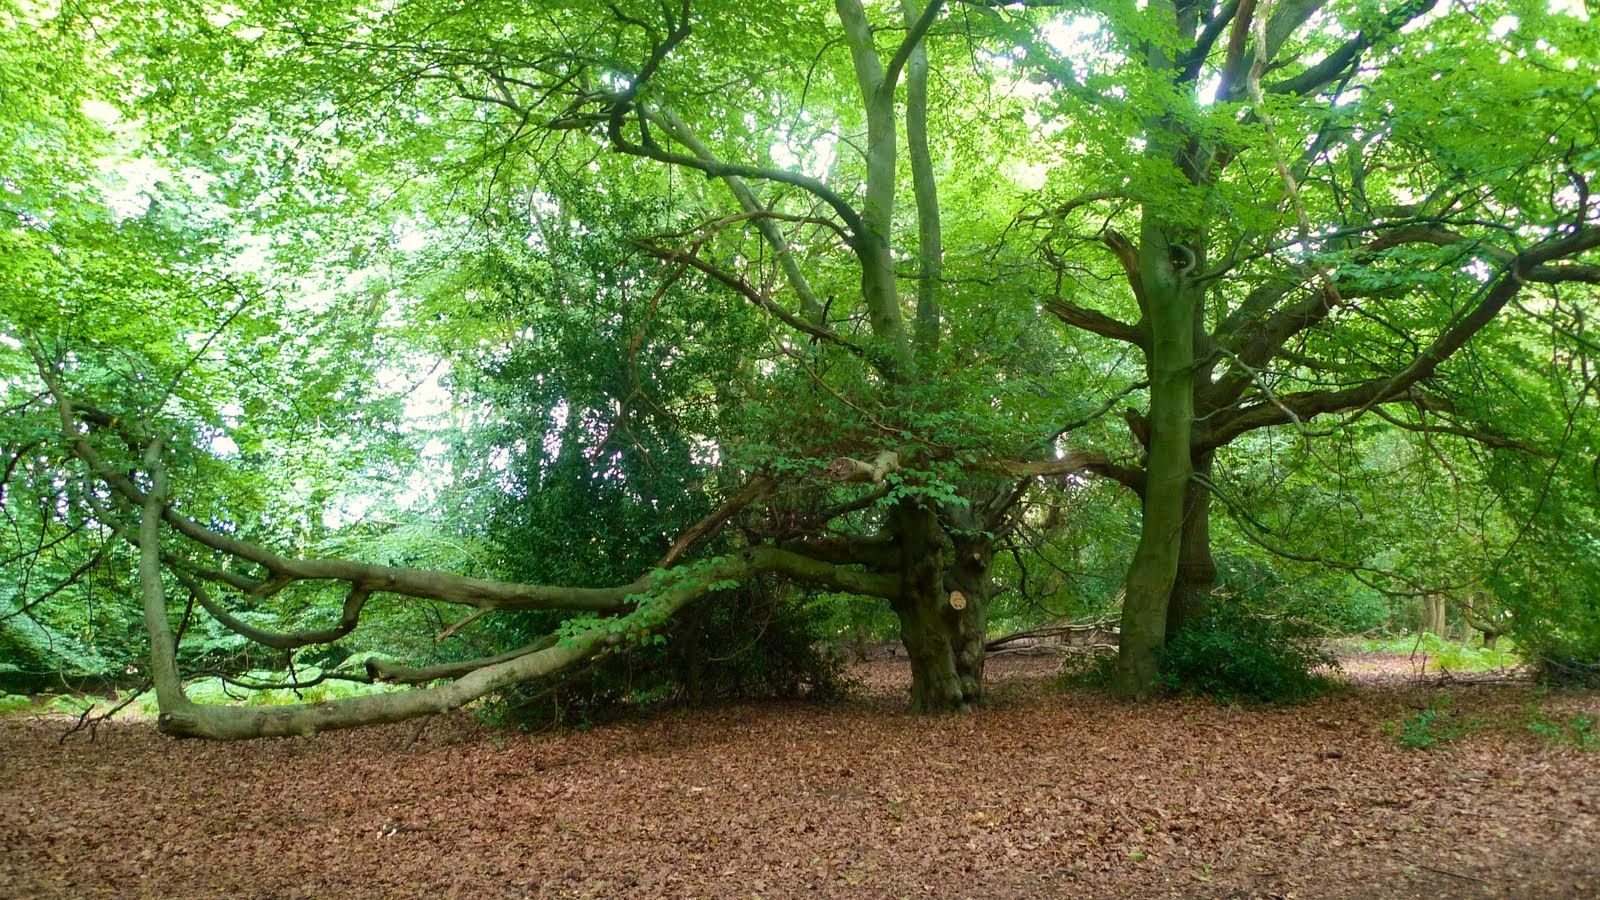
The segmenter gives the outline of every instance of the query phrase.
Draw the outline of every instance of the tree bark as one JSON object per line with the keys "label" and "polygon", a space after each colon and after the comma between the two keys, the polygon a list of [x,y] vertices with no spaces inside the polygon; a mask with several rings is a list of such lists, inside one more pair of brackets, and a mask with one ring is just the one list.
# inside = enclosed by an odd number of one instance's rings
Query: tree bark
{"label": "tree bark", "polygon": [[946,574],[947,602],[954,609],[957,597],[964,608],[959,610],[956,656],[957,673],[961,683],[964,702],[969,705],[983,702],[984,664],[987,654],[987,613],[993,590],[989,572],[994,553],[994,541],[982,534],[955,537],[955,559]]}
{"label": "tree bark", "polygon": [[[901,637],[912,667],[911,712],[922,714],[939,714],[966,711],[982,699],[984,647],[989,590],[987,575],[992,549],[970,547],[967,538],[957,542],[948,537],[933,511],[908,503],[895,510],[890,523],[902,546],[902,591],[892,604],[900,622]],[[957,558],[947,565],[946,552],[952,548]]]}
{"label": "tree bark", "polygon": [[1139,700],[1153,692],[1167,629],[1167,607],[1178,569],[1181,535],[1192,476],[1191,438],[1194,414],[1196,312],[1199,292],[1173,264],[1173,247],[1147,209],[1140,250],[1141,269],[1151,337],[1147,360],[1150,400],[1147,476],[1139,541],[1128,572],[1121,625],[1121,645],[1110,688],[1116,696]]}
{"label": "tree bark", "polygon": [[[1192,480],[1186,497],[1184,518],[1180,534],[1177,571],[1168,602],[1165,639],[1168,643],[1184,628],[1204,617],[1210,610],[1217,577],[1217,566],[1212,553],[1209,520],[1211,495],[1208,488]],[[1213,456],[1208,452],[1195,457],[1194,473],[1209,479]]]}
{"label": "tree bark", "polygon": [[1425,633],[1430,633],[1440,637],[1445,637],[1446,621],[1445,597],[1441,594],[1431,593],[1424,596],[1423,621],[1421,630]]}

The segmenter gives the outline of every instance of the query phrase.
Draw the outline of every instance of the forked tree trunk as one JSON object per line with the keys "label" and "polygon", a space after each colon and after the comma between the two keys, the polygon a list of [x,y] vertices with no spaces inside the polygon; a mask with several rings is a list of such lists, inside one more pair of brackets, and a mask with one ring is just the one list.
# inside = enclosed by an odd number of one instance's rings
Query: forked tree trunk
{"label": "forked tree trunk", "polygon": [[[1191,483],[1185,505],[1185,515],[1180,535],[1177,570],[1167,607],[1166,641],[1170,642],[1183,628],[1201,619],[1210,611],[1217,577],[1217,566],[1212,553],[1209,523],[1211,492],[1199,483]],[[1212,460],[1209,453],[1194,460],[1194,472],[1209,479]]]}

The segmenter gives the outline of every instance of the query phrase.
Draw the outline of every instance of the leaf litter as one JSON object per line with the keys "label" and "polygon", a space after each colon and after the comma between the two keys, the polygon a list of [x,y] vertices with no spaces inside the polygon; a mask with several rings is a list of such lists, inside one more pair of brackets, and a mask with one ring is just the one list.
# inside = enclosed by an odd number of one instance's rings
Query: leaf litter
{"label": "leaf litter", "polygon": [[[142,722],[108,724],[95,740],[59,742],[60,720],[0,719],[0,897],[730,897],[1588,897],[1600,892],[1600,754],[1541,739],[1526,728],[1527,714],[1600,717],[1600,693],[1540,694],[1526,683],[1357,682],[1300,707],[1243,709],[1190,698],[1130,706],[1055,684],[1052,660],[999,657],[989,663],[996,703],[972,715],[928,720],[899,712],[909,677],[900,659],[863,664],[861,697],[835,707],[773,702],[654,714],[586,730],[519,736],[482,727],[466,712],[430,722],[232,745],[172,741]],[[1423,752],[1400,746],[1394,724],[1429,707],[1448,690],[1452,715],[1476,725],[1457,740]]]}

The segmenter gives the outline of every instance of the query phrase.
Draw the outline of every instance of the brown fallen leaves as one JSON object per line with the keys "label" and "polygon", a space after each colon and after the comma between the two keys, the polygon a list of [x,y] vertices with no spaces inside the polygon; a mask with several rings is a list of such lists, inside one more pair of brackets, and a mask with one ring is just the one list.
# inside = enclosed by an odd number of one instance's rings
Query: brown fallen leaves
{"label": "brown fallen leaves", "polygon": [[[1275,710],[1234,709],[1196,700],[1131,707],[1050,687],[1048,659],[996,659],[999,704],[969,717],[928,720],[897,712],[905,675],[896,659],[867,665],[868,697],[839,708],[753,703],[549,736],[503,736],[479,727],[467,714],[431,723],[413,743],[414,725],[233,745],[171,742],[140,722],[102,728],[97,742],[57,744],[60,722],[0,719],[0,897],[780,897],[817,894],[870,897],[1578,897],[1595,895],[1600,871],[1600,755],[1540,742],[1520,725],[1535,694],[1526,684],[1453,685],[1451,709],[1485,726],[1439,751],[1404,751],[1383,726],[1426,706],[1437,687],[1361,685],[1304,706]],[[1547,713],[1600,715],[1600,694],[1560,694],[1543,700]]]}

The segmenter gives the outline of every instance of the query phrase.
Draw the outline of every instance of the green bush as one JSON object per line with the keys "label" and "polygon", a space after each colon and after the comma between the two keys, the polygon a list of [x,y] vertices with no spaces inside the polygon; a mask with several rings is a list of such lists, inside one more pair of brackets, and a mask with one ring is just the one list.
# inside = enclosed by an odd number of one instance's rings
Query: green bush
{"label": "green bush", "polygon": [[1070,654],[1064,657],[1058,672],[1058,680],[1062,687],[1099,689],[1109,685],[1117,659],[1115,652],[1095,652],[1089,653]]}
{"label": "green bush", "polygon": [[1269,703],[1292,703],[1307,699],[1325,690],[1329,679],[1317,674],[1318,670],[1337,666],[1337,660],[1325,647],[1321,628],[1298,619],[1264,613],[1228,602],[1182,630],[1167,644],[1161,659],[1161,683],[1167,691],[1208,696],[1223,702],[1253,701]]}
{"label": "green bush", "polygon": [[834,700],[847,692],[846,659],[831,640],[829,605],[801,594],[742,585],[710,599],[668,625],[664,641],[631,646],[572,674],[512,687],[484,706],[479,715],[492,724],[526,729],[547,727],[551,722],[581,725],[654,706],[755,698]]}
{"label": "green bush", "polygon": [[1600,649],[1587,642],[1545,637],[1534,642],[1524,644],[1524,655],[1533,663],[1542,682],[1552,686],[1593,688],[1600,687]]}

